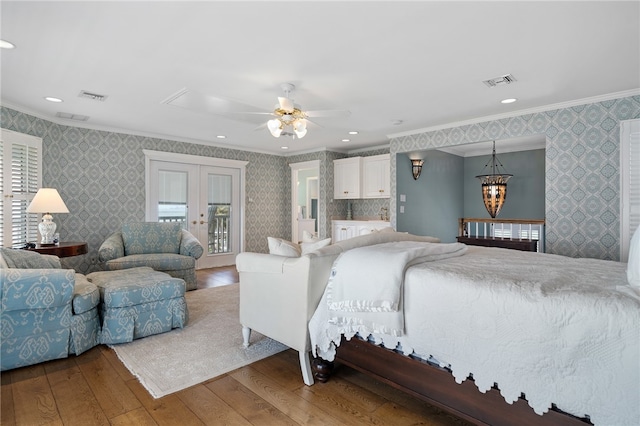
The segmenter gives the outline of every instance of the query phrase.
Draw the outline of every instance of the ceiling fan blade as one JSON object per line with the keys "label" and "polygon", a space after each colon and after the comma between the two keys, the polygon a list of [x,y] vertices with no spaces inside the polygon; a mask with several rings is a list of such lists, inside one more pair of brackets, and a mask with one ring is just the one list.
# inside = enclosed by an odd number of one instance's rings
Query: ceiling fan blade
{"label": "ceiling fan blade", "polygon": [[223,115],[231,113],[249,113],[263,112],[264,109],[245,104],[232,100],[204,94],[184,88],[163,101],[162,103],[188,109],[194,111]]}
{"label": "ceiling fan blade", "polygon": [[286,112],[293,112],[294,108],[294,104],[292,100],[288,98],[284,97],[278,97],[280,108]]}
{"label": "ceiling fan blade", "polygon": [[317,110],[315,111],[304,111],[308,117],[340,117],[347,118],[351,113],[347,110]]}

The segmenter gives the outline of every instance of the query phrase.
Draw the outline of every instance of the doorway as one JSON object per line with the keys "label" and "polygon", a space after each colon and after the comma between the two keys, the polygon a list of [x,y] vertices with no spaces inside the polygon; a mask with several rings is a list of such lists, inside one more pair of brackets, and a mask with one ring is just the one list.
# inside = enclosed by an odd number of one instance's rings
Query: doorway
{"label": "doorway", "polygon": [[150,151],[145,150],[146,164],[146,220],[156,222],[180,222],[182,227],[192,233],[204,247],[204,254],[197,262],[197,269],[233,265],[237,254],[243,250],[244,216],[244,171],[246,162]]}
{"label": "doorway", "polygon": [[318,237],[319,222],[318,224],[318,212],[321,211],[320,205],[319,188],[319,169],[320,163],[318,159],[312,161],[290,164],[292,180],[291,181],[291,195],[292,241],[297,242],[301,241],[305,230]]}

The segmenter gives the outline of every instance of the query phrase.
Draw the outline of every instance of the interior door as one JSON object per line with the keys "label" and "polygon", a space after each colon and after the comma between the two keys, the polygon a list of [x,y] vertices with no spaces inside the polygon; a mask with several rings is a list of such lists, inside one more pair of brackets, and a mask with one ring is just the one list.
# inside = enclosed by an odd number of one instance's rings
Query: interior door
{"label": "interior door", "polygon": [[[319,160],[313,160],[308,162],[294,163],[290,164],[291,170],[291,205],[292,241],[297,242],[301,240],[303,231],[306,227],[306,222],[313,219],[313,223],[310,226],[309,231],[314,230],[317,234],[319,230],[318,215],[321,210],[318,184],[319,170]],[[312,181],[315,185],[311,184]]]}

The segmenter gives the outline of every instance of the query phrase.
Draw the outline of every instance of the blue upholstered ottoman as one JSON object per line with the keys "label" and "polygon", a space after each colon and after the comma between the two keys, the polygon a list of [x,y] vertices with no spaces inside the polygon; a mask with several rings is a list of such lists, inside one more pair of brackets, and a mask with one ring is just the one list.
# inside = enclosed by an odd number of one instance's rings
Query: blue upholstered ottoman
{"label": "blue upholstered ottoman", "polygon": [[100,315],[102,323],[101,343],[112,344],[130,342],[135,339],[165,332],[175,328],[181,328],[188,323],[188,310],[184,296],[186,284],[184,280],[172,277],[168,274],[156,271],[149,267],[139,267],[123,270],[95,272],[87,275],[87,279],[92,282],[100,289]]}

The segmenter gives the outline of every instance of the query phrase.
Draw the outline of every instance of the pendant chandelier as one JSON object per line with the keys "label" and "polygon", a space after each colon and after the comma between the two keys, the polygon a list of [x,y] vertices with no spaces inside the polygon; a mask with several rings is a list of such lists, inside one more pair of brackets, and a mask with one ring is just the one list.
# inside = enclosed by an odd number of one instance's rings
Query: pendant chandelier
{"label": "pendant chandelier", "polygon": [[486,208],[491,217],[494,218],[498,215],[506,199],[507,191],[507,181],[514,175],[500,172],[500,167],[504,172],[504,167],[499,161],[496,156],[495,145],[495,141],[493,141],[493,148],[491,161],[485,165],[483,172],[491,163],[491,174],[479,175],[475,177],[481,180],[481,184],[483,201]]}

